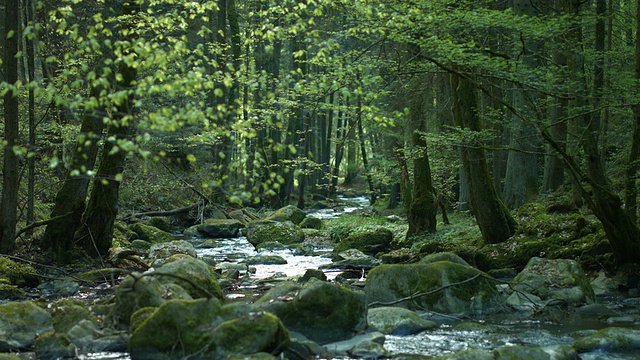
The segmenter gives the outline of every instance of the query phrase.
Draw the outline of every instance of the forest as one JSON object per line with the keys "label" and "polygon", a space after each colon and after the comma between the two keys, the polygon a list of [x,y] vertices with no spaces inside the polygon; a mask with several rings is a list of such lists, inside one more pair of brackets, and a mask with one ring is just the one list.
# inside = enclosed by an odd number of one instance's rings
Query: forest
{"label": "forest", "polygon": [[563,198],[566,209],[587,209],[600,222],[618,265],[640,260],[637,177],[640,154],[640,1],[586,0],[246,0],[185,1],[181,0],[0,0],[2,143],[2,177],[0,245],[1,254],[19,254],[38,247],[55,263],[66,264],[78,250],[97,260],[107,255],[118,221],[141,214],[190,212],[200,218],[210,208],[277,208],[291,204],[303,209],[336,196],[338,189],[363,184],[372,204],[403,211],[409,223],[408,237],[438,232],[438,208],[472,213],[486,243],[501,243],[512,237],[521,224],[513,210],[551,194]]}

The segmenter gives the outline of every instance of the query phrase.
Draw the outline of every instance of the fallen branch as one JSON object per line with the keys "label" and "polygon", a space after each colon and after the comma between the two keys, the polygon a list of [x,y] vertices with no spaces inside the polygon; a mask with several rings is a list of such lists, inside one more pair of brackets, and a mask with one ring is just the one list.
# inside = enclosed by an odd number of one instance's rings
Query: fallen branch
{"label": "fallen branch", "polygon": [[452,283],[438,288],[433,290],[421,293],[409,295],[409,296],[389,302],[378,302],[378,301],[368,304],[368,307],[379,306],[388,306],[395,305],[402,302],[407,301],[413,300],[419,297],[431,295],[444,290],[451,287],[467,283],[472,281],[482,276],[482,273],[479,273],[472,277],[459,282]]}
{"label": "fallen branch", "polygon": [[130,214],[122,218],[122,220],[128,220],[135,217],[146,217],[167,216],[171,216],[186,213],[190,211],[198,208],[202,204],[200,201],[194,204],[172,210],[162,211],[153,211],[145,212]]}
{"label": "fallen branch", "polygon": [[70,212],[69,213],[57,216],[44,220],[36,222],[29,224],[23,228],[18,231],[15,236],[15,239],[19,238],[21,235],[25,233],[38,227],[44,226],[57,221],[65,217],[69,216],[73,214],[74,213]]}

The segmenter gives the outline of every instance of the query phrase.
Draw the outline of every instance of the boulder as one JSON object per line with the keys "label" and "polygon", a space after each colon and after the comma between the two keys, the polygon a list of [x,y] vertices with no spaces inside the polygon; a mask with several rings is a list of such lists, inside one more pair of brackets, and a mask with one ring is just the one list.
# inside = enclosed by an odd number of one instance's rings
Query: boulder
{"label": "boulder", "polygon": [[258,256],[253,256],[245,259],[243,262],[249,265],[280,265],[287,264],[287,260],[280,256],[276,255],[256,255]]}
{"label": "boulder", "polygon": [[367,317],[369,327],[386,334],[399,335],[408,335],[418,333],[425,330],[434,328],[438,326],[435,322],[423,319],[414,311],[398,307],[381,307],[369,309]]}
{"label": "boulder", "polygon": [[240,307],[233,305],[222,305],[218,299],[200,299],[192,301],[170,300],[145,317],[133,331],[128,344],[132,359],[172,359],[188,357],[194,359],[225,359],[231,356],[240,356],[263,352],[276,354],[285,350],[290,342],[288,333],[278,318],[269,313],[252,311],[251,307]]}
{"label": "boulder", "polygon": [[247,228],[247,239],[251,244],[255,246],[268,241],[276,241],[286,245],[304,242],[305,236],[301,229],[291,222],[282,222],[267,220],[265,221],[258,221],[250,223]]}
{"label": "boulder", "polygon": [[77,304],[70,304],[58,305],[52,304],[50,308],[52,315],[52,324],[56,332],[61,333],[66,333],[78,323],[83,320],[89,320],[93,322],[97,325],[97,318],[84,306]]}
{"label": "boulder", "polygon": [[237,238],[240,234],[240,230],[246,226],[241,221],[234,219],[208,219],[202,224],[196,225],[191,227],[185,231],[185,234],[195,234],[206,237],[213,238]]}
{"label": "boulder", "polygon": [[40,278],[36,270],[30,264],[19,263],[0,255],[0,284],[4,283],[8,285],[14,285],[20,287],[34,287],[39,284]]}
{"label": "boulder", "polygon": [[164,283],[156,276],[145,276],[135,272],[128,276],[116,287],[115,294],[115,303],[112,314],[116,325],[129,325],[131,314],[140,309],[146,307],[157,307],[171,299],[192,299],[185,289],[174,283]]}
{"label": "boulder", "polygon": [[288,329],[295,331],[320,344],[343,340],[349,338],[366,327],[366,305],[364,293],[351,290],[342,286],[319,280],[312,279],[303,284],[289,282],[278,284],[259,299],[254,305],[258,309],[270,312],[279,317]]}
{"label": "boulder", "polygon": [[269,220],[281,222],[285,222],[289,221],[297,225],[301,223],[304,219],[306,215],[302,210],[295,206],[291,205],[286,206],[281,208],[277,210],[272,214],[265,219]]}
{"label": "boulder", "polygon": [[609,327],[597,331],[591,335],[577,339],[572,346],[578,353],[590,352],[594,351],[603,352],[627,352],[640,350],[640,330],[617,327]]}
{"label": "boulder", "polygon": [[161,243],[170,241],[174,240],[174,236],[170,233],[162,230],[154,226],[149,225],[142,223],[135,223],[127,226],[128,234],[130,240],[140,239],[152,243]]}
{"label": "boulder", "polygon": [[456,254],[449,252],[440,252],[438,253],[430,254],[422,258],[419,262],[424,264],[436,262],[441,261],[448,261],[459,264],[469,266],[469,265],[466,261]]}
{"label": "boulder", "polygon": [[[503,306],[503,301],[497,290],[494,282],[488,279],[484,273],[472,267],[449,261],[439,261],[431,263],[426,263],[382,265],[374,268],[368,274],[366,286],[367,304],[375,302],[382,304],[396,302],[394,305],[411,309],[428,309],[436,312],[461,316],[476,316],[489,314],[496,311]],[[401,299],[414,297],[410,300],[400,301]]]}
{"label": "boulder", "polygon": [[172,241],[158,244],[154,244],[149,251],[149,260],[156,266],[158,266],[157,260],[161,261],[173,255],[178,254],[183,254],[188,255],[195,258],[197,255],[195,247],[190,243],[186,241],[180,240],[178,241]]}
{"label": "boulder", "polygon": [[213,267],[202,261],[191,257],[185,257],[168,262],[156,269],[156,274],[164,274],[159,276],[159,280],[164,284],[176,284],[183,288],[193,299],[212,296],[219,299],[223,299],[223,295]]}
{"label": "boulder", "polygon": [[334,253],[339,253],[351,249],[356,249],[361,251],[366,254],[374,256],[381,252],[387,252],[391,250],[391,246],[390,245],[393,240],[393,233],[389,230],[385,228],[378,228],[377,230],[356,233],[348,236],[337,244],[334,249]]}
{"label": "boulder", "polygon": [[299,225],[301,228],[306,229],[315,229],[319,230],[323,228],[324,224],[322,220],[318,218],[311,216],[306,216]]}
{"label": "boulder", "polygon": [[33,301],[26,301],[22,302],[11,302],[0,304],[0,352],[7,352],[20,348],[29,347],[33,345],[38,335],[54,331],[50,314],[45,310],[39,307]]}
{"label": "boulder", "polygon": [[547,259],[534,257],[520,273],[514,279],[513,291],[506,303],[519,304],[515,308],[527,308],[527,303],[533,301],[536,308],[550,303],[555,304],[576,305],[589,304],[595,302],[595,296],[588,279],[581,267],[576,261],[563,259]]}
{"label": "boulder", "polygon": [[325,348],[336,355],[332,358],[338,358],[343,357],[350,358],[373,359],[383,359],[390,358],[390,356],[384,347],[385,338],[384,334],[377,332],[369,332],[369,333],[358,335],[350,339],[325,345]]}
{"label": "boulder", "polygon": [[74,358],[76,354],[76,346],[72,344],[68,337],[61,333],[49,332],[38,337],[33,345],[38,359],[57,359]]}

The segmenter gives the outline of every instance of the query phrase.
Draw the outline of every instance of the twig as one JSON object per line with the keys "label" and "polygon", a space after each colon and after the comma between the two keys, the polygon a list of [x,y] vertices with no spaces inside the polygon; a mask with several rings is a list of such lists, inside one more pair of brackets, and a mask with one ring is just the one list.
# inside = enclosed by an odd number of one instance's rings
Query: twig
{"label": "twig", "polygon": [[388,302],[381,302],[377,301],[368,304],[368,307],[379,306],[389,306],[397,304],[405,301],[409,301],[419,297],[426,296],[439,292],[451,287],[467,283],[472,281],[483,275],[479,273],[472,277],[461,281],[442,286],[436,289],[429,291],[410,295],[406,297],[398,299],[394,301]]}

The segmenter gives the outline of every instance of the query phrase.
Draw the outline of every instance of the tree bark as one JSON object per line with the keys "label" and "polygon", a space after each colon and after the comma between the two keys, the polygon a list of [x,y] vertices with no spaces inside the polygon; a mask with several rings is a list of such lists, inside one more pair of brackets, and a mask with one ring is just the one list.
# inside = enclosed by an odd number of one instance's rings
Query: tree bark
{"label": "tree bark", "polygon": [[[0,253],[7,254],[14,250],[17,219],[17,208],[19,188],[19,171],[18,156],[13,148],[20,145],[19,128],[19,101],[17,88],[15,91],[9,90],[4,97],[4,139],[6,143],[4,147],[2,198],[0,204],[1,213],[0,226]],[[18,44],[20,37],[19,20],[19,0],[6,0],[5,5],[5,33],[1,35],[4,40],[4,74],[6,83],[11,86],[15,85],[18,79]]]}
{"label": "tree bark", "polygon": [[423,134],[426,129],[425,111],[424,107],[425,99],[422,95],[415,95],[415,98],[409,100],[410,111],[409,115],[410,127],[412,131],[412,141],[414,149],[418,154],[413,160],[413,186],[411,202],[409,206],[408,217],[409,228],[406,236],[409,237],[428,233],[432,233],[436,231],[436,216],[437,210],[433,188],[426,140],[424,138]]}
{"label": "tree bark", "polygon": [[[634,119],[630,150],[625,173],[625,188],[624,197],[625,209],[631,220],[635,223],[637,219],[637,187],[636,183],[638,170],[640,166],[640,104],[635,104],[633,108]],[[640,93],[640,4],[640,0],[638,0],[636,12],[636,33],[634,59],[634,77],[636,81],[636,94]]]}
{"label": "tree bark", "polygon": [[[134,101],[133,89],[137,75],[137,69],[122,62],[117,69],[121,77],[116,83],[116,90],[128,94],[123,102],[117,106],[107,133],[107,140],[104,146],[100,163],[94,181],[88,204],[82,219],[82,227],[76,232],[74,240],[89,254],[95,257],[102,258],[106,257],[111,246],[115,220],[118,213],[118,198],[120,182],[118,176],[122,174],[127,152],[119,148],[118,141],[130,141],[135,128],[133,123]],[[121,5],[123,18],[121,22],[123,28],[133,27],[133,20],[131,16],[140,10],[140,6],[133,2],[126,2]],[[123,49],[124,53],[130,50]]]}
{"label": "tree bark", "polygon": [[[461,149],[461,159],[469,183],[470,197],[472,210],[485,241],[492,243],[504,242],[516,232],[517,224],[495,191],[482,143],[476,141],[472,143],[463,145]],[[472,81],[452,73],[451,79],[453,98],[452,107],[456,123],[460,128],[472,131],[480,131],[481,127],[478,113],[475,89]]]}

